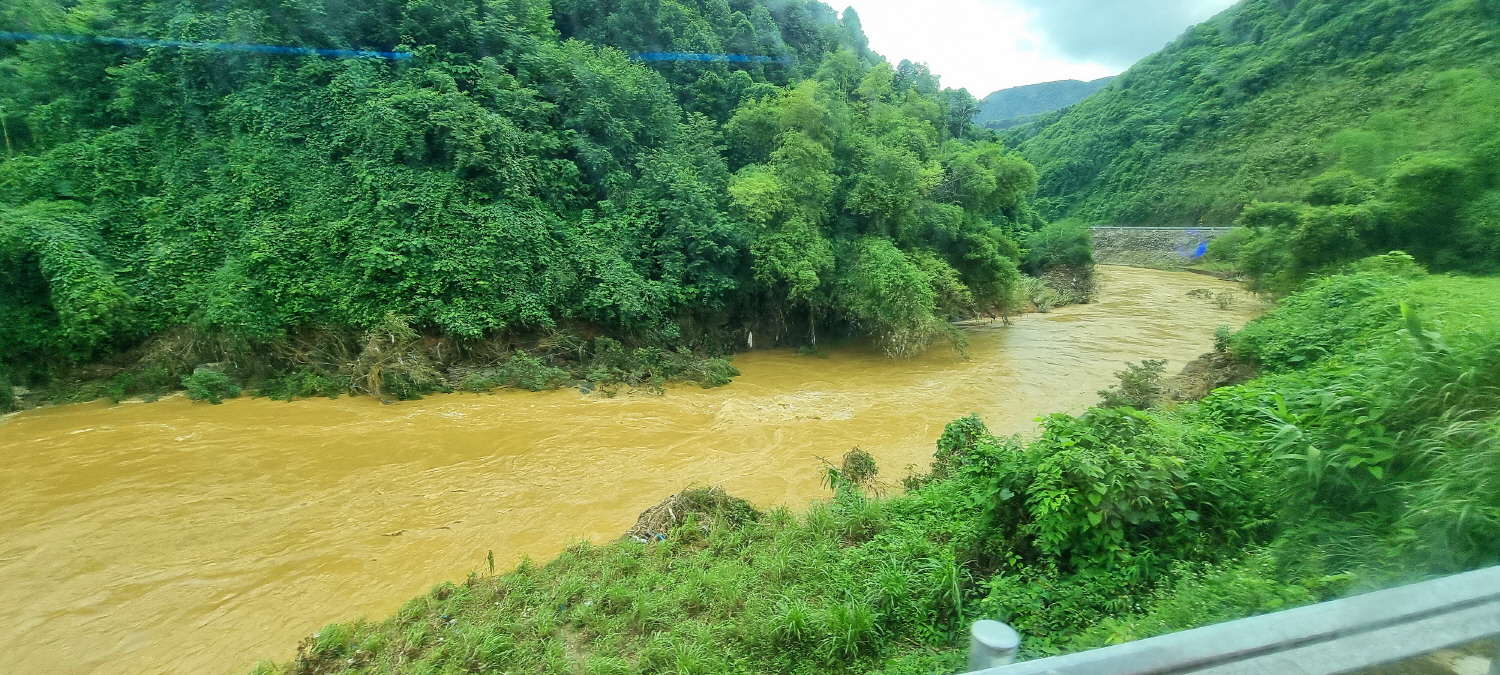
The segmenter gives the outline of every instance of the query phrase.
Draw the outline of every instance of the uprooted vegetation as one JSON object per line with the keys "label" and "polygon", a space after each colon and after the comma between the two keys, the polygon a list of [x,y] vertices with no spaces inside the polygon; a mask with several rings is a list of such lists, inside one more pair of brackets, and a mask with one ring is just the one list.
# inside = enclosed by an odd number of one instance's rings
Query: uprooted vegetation
{"label": "uprooted vegetation", "polygon": [[624,536],[639,543],[664,541],[673,534],[711,535],[714,530],[738,528],[760,519],[763,515],[747,501],[731,496],[720,486],[690,488],[667,498],[662,502],[649,508],[639,516],[636,523]]}
{"label": "uprooted vegetation", "polygon": [[414,400],[433,393],[460,391],[483,393],[506,387],[536,391],[572,386],[612,396],[632,387],[659,394],[668,383],[694,383],[706,387],[722,386],[739,374],[728,359],[682,349],[671,351],[651,346],[628,349],[618,341],[604,336],[588,339],[564,333],[528,339],[504,338],[482,341],[461,341],[423,334],[412,328],[407,317],[389,315],[372,329],[358,333],[324,329],[266,342],[232,339],[223,331],[174,330],[121,357],[71,370],[49,387],[39,388],[17,403],[69,402],[105,398],[116,401],[136,397],[152,399],[183,389],[191,399],[217,403],[244,393],[281,400],[363,394],[387,400]]}
{"label": "uprooted vegetation", "polygon": [[907,674],[962,671],[966,627],[979,617],[1006,620],[1023,634],[1023,655],[1034,657],[1114,643],[1322,600],[1352,592],[1500,562],[1493,545],[1500,529],[1500,305],[1500,280],[1429,276],[1401,266],[1399,258],[1319,281],[1226,341],[1226,350],[1266,374],[1176,406],[1096,408],[1080,416],[1051,415],[1036,441],[995,437],[972,415],[947,426],[929,472],[903,481],[907,493],[882,500],[860,485],[871,469],[858,457],[830,469],[832,497],[799,514],[778,507],[753,518],[668,519],[664,536],[572,547],[554,561],[440,586],[382,622],[332,625],[305,643],[294,663],[260,666],[261,673],[516,672],[587,673],[747,672]]}

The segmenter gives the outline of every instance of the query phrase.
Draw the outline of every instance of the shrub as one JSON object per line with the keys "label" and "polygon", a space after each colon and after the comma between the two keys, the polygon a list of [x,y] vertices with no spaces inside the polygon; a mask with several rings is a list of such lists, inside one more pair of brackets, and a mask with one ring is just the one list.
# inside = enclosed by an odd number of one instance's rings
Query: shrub
{"label": "shrub", "polygon": [[1216,328],[1214,336],[1214,346],[1215,352],[1222,354],[1229,352],[1234,333],[1231,327],[1227,325],[1221,325]]}
{"label": "shrub", "polygon": [[183,385],[189,398],[195,401],[207,401],[215,405],[221,404],[224,399],[230,399],[238,397],[241,392],[240,387],[225,373],[205,367],[199,367],[189,376],[183,379]]}
{"label": "shrub", "polygon": [[1115,376],[1121,382],[1114,387],[1099,392],[1102,407],[1111,408],[1126,407],[1144,410],[1150,407],[1161,393],[1160,380],[1167,363],[1163,360],[1147,360],[1138,365],[1127,364],[1127,371],[1118,372]]}
{"label": "shrub", "polygon": [[352,382],[348,377],[323,375],[311,370],[304,370],[277,377],[273,377],[264,381],[256,391],[256,395],[276,400],[290,401],[299,398],[323,397],[334,399],[349,391]]}
{"label": "shrub", "polygon": [[841,471],[844,479],[857,486],[866,487],[872,485],[879,472],[875,459],[867,452],[857,447],[844,455],[841,467]]}
{"label": "shrub", "polygon": [[133,396],[143,395],[152,400],[173,390],[177,382],[168,368],[164,365],[158,363],[146,366],[135,371],[128,371],[115,374],[104,385],[102,396],[116,403]]}
{"label": "shrub", "polygon": [[1023,302],[1031,304],[1038,312],[1047,313],[1059,304],[1059,299],[1057,291],[1053,289],[1041,278],[1027,276],[1023,278],[1018,287],[1018,293]]}
{"label": "shrub", "polygon": [[459,385],[459,390],[474,393],[488,393],[493,391],[498,384],[490,377],[483,373],[477,372],[472,372],[465,375],[463,382]]}
{"label": "shrub", "polygon": [[1025,270],[1034,276],[1039,275],[1049,269],[1060,267],[1076,269],[1085,268],[1094,265],[1092,233],[1083,223],[1075,221],[1059,221],[1045,226],[1029,236],[1026,240]]}
{"label": "shrub", "polygon": [[411,325],[412,318],[392,312],[364,333],[358,358],[347,365],[346,370],[350,377],[351,389],[382,398],[389,395],[399,400],[416,400],[428,393],[443,390],[441,377],[422,345],[421,336]]}
{"label": "shrub", "polygon": [[699,361],[694,364],[694,379],[704,388],[711,388],[728,385],[732,382],[732,378],[741,375],[740,371],[734,366],[728,358],[720,357]]}
{"label": "shrub", "polygon": [[606,393],[612,393],[618,384],[645,388],[660,394],[668,382],[695,382],[707,389],[729,384],[740,372],[727,357],[714,357],[700,358],[684,346],[673,351],[654,347],[643,347],[628,352],[621,343],[611,338],[601,337],[594,341],[592,357],[583,369],[583,379],[600,386]]}
{"label": "shrub", "polygon": [[1208,243],[1206,258],[1211,261],[1232,264],[1238,264],[1242,250],[1256,235],[1250,228],[1238,227]]}
{"label": "shrub", "polygon": [[1208,553],[1213,541],[1236,538],[1256,507],[1246,500],[1250,475],[1218,475],[1227,447],[1151,413],[1124,409],[1095,409],[1078,418],[1058,414],[1049,418],[1042,438],[1020,453],[1011,453],[996,473],[995,499],[989,506],[986,552],[1003,557],[1029,551],[1040,562],[1070,570],[1129,568],[1142,580],[1162,571],[1152,561],[1165,558],[1193,559]]}
{"label": "shrub", "polygon": [[12,412],[17,408],[17,404],[11,383],[5,371],[0,368],[0,413]]}
{"label": "shrub", "polygon": [[[1331,277],[1315,282],[1308,289],[1289,298],[1269,314],[1252,322],[1234,336],[1231,347],[1236,354],[1255,361],[1272,373],[1309,366],[1331,355],[1359,348],[1361,340],[1374,334],[1378,327],[1394,323],[1399,317],[1399,296],[1408,280],[1381,271]],[[1358,266],[1396,264],[1384,257]]]}
{"label": "shrub", "polygon": [[546,364],[539,358],[531,356],[524,351],[517,351],[497,372],[495,379],[506,386],[533,391],[539,391],[556,388],[570,379],[567,371]]}

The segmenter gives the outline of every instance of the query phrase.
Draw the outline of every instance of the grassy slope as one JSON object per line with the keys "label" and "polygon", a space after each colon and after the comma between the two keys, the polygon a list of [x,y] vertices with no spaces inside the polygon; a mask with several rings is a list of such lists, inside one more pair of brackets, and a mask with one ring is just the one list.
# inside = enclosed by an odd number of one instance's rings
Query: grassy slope
{"label": "grassy slope", "polygon": [[1009,137],[1041,171],[1041,196],[1053,217],[1074,216],[1090,221],[1150,225],[1230,224],[1249,201],[1296,201],[1314,178],[1329,169],[1351,169],[1372,178],[1383,178],[1397,158],[1417,151],[1466,151],[1498,137],[1493,112],[1500,101],[1500,4],[1492,0],[1410,1],[1406,0],[1248,0],[1190,31],[1158,54],[1148,57],[1096,95],[1072,108],[1011,132]]}
{"label": "grassy slope", "polygon": [[736,528],[720,522],[707,533],[687,525],[664,543],[579,544],[549,563],[439,586],[382,622],[330,626],[306,643],[294,664],[260,666],[265,673],[586,673],[847,672],[924,673],[961,671],[963,627],[981,616],[1008,620],[1022,632],[1028,657],[1153,635],[1498,561],[1492,543],[1500,533],[1500,279],[1424,276],[1397,259],[1381,259],[1358,273],[1321,281],[1233,338],[1235,351],[1260,362],[1268,376],[1173,410],[1095,410],[1079,418],[1054,416],[1036,442],[992,438],[971,418],[953,423],[939,442],[933,477],[907,494],[882,501],[849,489],[799,515],[776,509]]}

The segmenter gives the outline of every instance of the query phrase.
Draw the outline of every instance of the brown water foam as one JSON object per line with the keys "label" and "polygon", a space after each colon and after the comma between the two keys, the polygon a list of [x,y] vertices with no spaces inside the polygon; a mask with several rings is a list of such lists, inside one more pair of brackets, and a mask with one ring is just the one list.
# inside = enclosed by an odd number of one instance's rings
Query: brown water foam
{"label": "brown water foam", "polygon": [[1103,267],[1101,301],[1000,324],[971,326],[969,360],[941,347],[910,361],[892,361],[870,350],[842,349],[820,359],[783,350],[744,354],[735,359],[744,376],[721,389],[675,388],[665,396],[586,397],[575,391],[441,396],[386,407],[369,398],[283,402],[243,398],[215,407],[176,399],[147,404],[67,406],[12,415],[0,427],[0,673],[244,673],[257,658],[287,659],[298,640],[330,622],[385,615],[440,580],[459,580],[492,550],[502,568],[526,555],[544,560],[578,539],[609,540],[626,531],[640,511],[690,483],[717,484],[758,504],[800,507],[821,496],[817,456],[835,458],[855,445],[870,451],[893,483],[910,463],[925,466],[945,422],[977,411],[996,433],[1030,433],[1041,414],[1082,410],[1127,362],[1164,357],[1174,370],[1210,348],[1215,326],[1247,321],[1257,304],[1247,299],[1227,311],[1185,296],[1190,289],[1230,287],[1198,275]]}

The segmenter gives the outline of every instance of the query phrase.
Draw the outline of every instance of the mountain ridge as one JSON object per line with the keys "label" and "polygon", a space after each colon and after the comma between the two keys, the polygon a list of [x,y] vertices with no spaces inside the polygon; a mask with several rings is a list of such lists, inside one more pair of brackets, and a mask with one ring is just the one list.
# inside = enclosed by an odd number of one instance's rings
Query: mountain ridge
{"label": "mountain ridge", "polygon": [[1118,76],[1109,76],[1090,81],[1084,81],[1073,79],[1039,83],[1003,89],[992,93],[980,101],[980,113],[976,116],[976,123],[997,130],[1004,130],[1033,119],[1038,115],[1051,112],[1071,106],[1083,100],[1114,80]]}
{"label": "mountain ridge", "polygon": [[[1185,32],[1181,38],[1121,74],[1110,89],[1065,111],[1055,111],[1009,131],[1004,136],[1040,169],[1043,213],[1050,217],[1160,225],[1233,224],[1243,206],[1253,201],[1295,197],[1307,182],[1348,155],[1333,137],[1389,112],[1412,121],[1429,116],[1440,73],[1467,69],[1486,82],[1500,81],[1500,0],[1459,0],[1437,3],[1384,0],[1333,3],[1326,0],[1248,0]],[[1428,149],[1461,147],[1455,137],[1422,142]],[[1385,157],[1371,171],[1390,166],[1396,157]]]}

